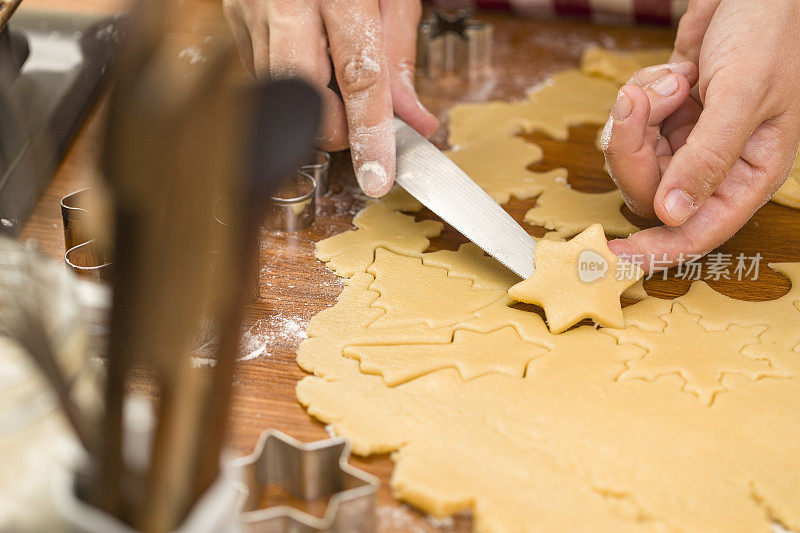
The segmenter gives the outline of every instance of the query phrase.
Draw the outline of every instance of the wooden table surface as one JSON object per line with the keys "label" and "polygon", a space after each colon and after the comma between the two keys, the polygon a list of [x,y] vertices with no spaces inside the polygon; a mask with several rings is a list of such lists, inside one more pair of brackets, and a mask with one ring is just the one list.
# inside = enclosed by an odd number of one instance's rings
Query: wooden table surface
{"label": "wooden table surface", "polygon": [[[248,351],[265,345],[263,353],[256,358],[238,363],[232,419],[228,443],[242,453],[249,452],[264,429],[275,427],[305,441],[328,437],[324,426],[310,418],[298,404],[294,394],[295,383],[305,375],[294,362],[295,351],[310,317],[334,303],[341,289],[342,282],[313,257],[314,242],[350,228],[351,219],[365,200],[357,191],[347,152],[333,155],[330,194],[322,204],[315,225],[302,232],[285,235],[264,233],[262,241],[260,283],[261,299],[249,309],[244,344]],[[484,12],[479,16],[495,24],[494,74],[469,83],[456,80],[418,81],[422,101],[444,120],[448,108],[457,102],[521,98],[526,90],[556,71],[577,66],[581,52],[590,44],[621,49],[632,49],[671,46],[674,29],[647,27],[619,28],[592,25],[576,20],[531,20]],[[728,253],[760,254],[764,258],[758,280],[741,282],[722,280],[710,284],[725,295],[750,300],[773,299],[788,291],[789,280],[765,268],[768,261],[800,261],[796,231],[800,224],[800,212],[769,203],[720,251]],[[58,199],[97,178],[97,160],[103,111],[99,104],[83,128],[22,233],[22,238],[38,240],[44,253],[60,260],[64,251]],[[525,136],[544,147],[545,160],[531,168],[541,171],[564,165],[570,172],[569,182],[578,190],[595,191],[609,190],[614,186],[602,169],[602,156],[593,145],[598,124],[573,128],[568,142],[555,141],[539,134]],[[387,456],[352,461],[382,479],[379,514],[382,531],[435,531],[434,523],[392,499],[388,485],[392,464]],[[60,6],[65,8],[99,12],[118,9],[124,0],[27,0],[28,7]],[[687,291],[688,281],[652,279],[644,285],[653,296],[674,297]],[[208,0],[185,0],[181,8],[191,17],[216,17],[220,13],[219,3]],[[431,247],[455,249],[464,239],[447,226],[441,237],[434,240]],[[535,200],[514,200],[506,208],[519,221]],[[462,517],[445,524],[447,530],[469,531],[470,519]],[[447,128],[445,123],[433,139],[444,148]],[[542,231],[526,226],[535,235]],[[422,212],[419,217],[432,217],[430,213]]]}

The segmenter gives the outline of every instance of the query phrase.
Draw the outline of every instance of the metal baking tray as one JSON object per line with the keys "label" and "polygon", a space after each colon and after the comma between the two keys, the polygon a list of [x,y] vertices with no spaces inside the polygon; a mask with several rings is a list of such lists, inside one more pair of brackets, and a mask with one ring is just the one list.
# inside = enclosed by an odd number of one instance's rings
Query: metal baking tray
{"label": "metal baking tray", "polygon": [[0,233],[16,235],[29,216],[60,161],[99,90],[114,52],[119,24],[118,18],[21,8],[11,19],[0,40],[0,154]]}

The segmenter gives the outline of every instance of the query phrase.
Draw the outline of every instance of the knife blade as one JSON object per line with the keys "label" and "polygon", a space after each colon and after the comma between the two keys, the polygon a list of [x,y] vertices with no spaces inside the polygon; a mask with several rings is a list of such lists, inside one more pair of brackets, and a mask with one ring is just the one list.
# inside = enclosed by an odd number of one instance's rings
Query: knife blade
{"label": "knife blade", "polygon": [[436,147],[402,120],[395,117],[394,124],[396,136],[396,182],[420,202],[491,256],[525,280],[533,274],[535,241],[514,219],[465,173]]}

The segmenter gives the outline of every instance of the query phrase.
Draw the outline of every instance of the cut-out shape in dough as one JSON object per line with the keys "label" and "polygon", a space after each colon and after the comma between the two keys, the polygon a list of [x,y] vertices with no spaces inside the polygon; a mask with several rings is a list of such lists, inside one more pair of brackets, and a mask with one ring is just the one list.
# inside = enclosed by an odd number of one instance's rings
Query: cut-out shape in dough
{"label": "cut-out shape in dough", "polygon": [[701,324],[708,329],[723,330],[731,324],[769,326],[759,337],[759,342],[745,347],[742,353],[760,359],[766,357],[778,366],[789,369],[793,375],[800,376],[800,319],[800,280],[800,267],[800,263],[771,263],[769,267],[785,275],[794,282],[789,292],[778,299],[765,301],[751,302],[730,298],[715,291],[704,282],[694,282],[687,293],[677,299],[690,313],[703,315]]}
{"label": "cut-out shape in dough", "polygon": [[374,251],[378,246],[403,254],[414,255],[422,253],[430,244],[430,238],[438,236],[444,226],[439,221],[425,220],[416,223],[413,217],[395,211],[380,201],[373,201],[352,220],[357,229],[338,234],[317,243],[316,248],[316,257],[322,261],[339,276],[348,277],[357,272],[364,272],[373,261]]}
{"label": "cut-out shape in dough", "polygon": [[387,194],[380,198],[380,201],[391,209],[402,212],[413,213],[420,211],[423,207],[421,203],[398,185],[394,185],[392,189]]}
{"label": "cut-out shape in dough", "polygon": [[659,330],[651,331],[633,327],[622,330],[607,329],[603,331],[617,338],[619,342],[634,344],[648,351],[641,359],[632,360],[627,363],[628,369],[619,376],[618,380],[639,379],[652,381],[660,377],[675,374],[679,375],[684,382],[683,390],[697,396],[704,405],[710,406],[718,393],[727,390],[721,379],[728,374],[737,374],[756,380],[765,377],[786,377],[785,373],[773,367],[768,359],[756,359],[740,353],[746,346],[758,343],[758,336],[766,330],[767,326],[752,326],[744,327],[733,324],[723,330],[707,330],[700,324],[701,316],[691,314],[679,303],[675,303],[670,313],[660,316],[665,325]]}
{"label": "cut-out shape in dough", "polygon": [[621,293],[643,276],[643,271],[638,267],[619,258],[608,248],[602,226],[595,224],[569,241],[562,243],[546,241],[538,241],[535,251],[535,270],[533,276],[509,289],[509,295],[516,300],[541,306],[544,310],[551,333],[560,333],[585,318],[591,318],[604,325],[614,327],[624,327],[624,320],[620,300]]}
{"label": "cut-out shape in dough", "polygon": [[499,136],[475,143],[456,151],[445,152],[447,156],[463,170],[499,204],[507,204],[512,196],[521,199],[531,198],[537,196],[550,187],[566,184],[567,170],[559,168],[544,172],[534,172],[526,169],[530,165],[542,160],[542,152],[539,146],[517,137],[509,137]]}
{"label": "cut-out shape in dough", "polygon": [[526,367],[529,361],[546,353],[547,349],[522,340],[513,327],[506,327],[487,333],[479,333],[463,330],[455,330],[451,344],[423,344],[380,346],[348,346],[342,354],[360,360],[360,367],[363,372],[381,375],[388,386],[395,386],[426,374],[446,368],[456,368],[464,379],[470,379],[492,372],[499,372],[520,378],[524,377]]}
{"label": "cut-out shape in dough", "polygon": [[584,193],[564,186],[552,188],[538,198],[535,206],[528,211],[525,216],[526,222],[553,230],[561,237],[569,237],[577,234],[593,224],[601,224],[608,234],[625,238],[639,229],[626,219],[620,210],[625,203],[620,191],[616,190],[603,193]]}
{"label": "cut-out shape in dough", "polygon": [[424,265],[419,257],[411,257],[398,254],[379,247],[375,252],[375,261],[367,270],[376,277],[370,288],[380,294],[371,306],[385,310],[385,314],[371,324],[370,328],[385,328],[424,323],[432,327],[443,327],[471,318],[475,311],[507,296],[504,290],[474,288],[472,280],[449,276],[446,269]]}
{"label": "cut-out shape in dough", "polygon": [[347,280],[347,284],[337,300],[337,305],[323,310],[312,318],[306,330],[306,334],[310,337],[335,337],[343,331],[353,332],[366,327],[384,314],[381,310],[371,307],[380,294],[368,289],[374,280],[374,276],[363,272],[357,272]]}
{"label": "cut-out shape in dough", "polygon": [[555,73],[551,79],[534,89],[528,96],[528,102],[495,102],[454,106],[449,114],[450,122],[449,144],[464,147],[474,142],[501,136],[511,136],[521,132],[541,131],[555,139],[567,140],[569,126],[586,123],[595,124],[604,124],[618,91],[619,85],[607,80],[586,75],[576,69]]}
{"label": "cut-out shape in dough", "polygon": [[584,53],[581,60],[581,69],[584,73],[612,80],[621,85],[627,83],[634,73],[646,66],[664,64],[668,62],[671,54],[671,49],[638,50],[633,52],[604,49],[595,47],[587,49]]}
{"label": "cut-out shape in dough", "polygon": [[513,285],[519,281],[519,277],[493,258],[487,255],[474,243],[469,242],[461,245],[457,251],[444,250],[423,254],[422,261],[426,265],[447,269],[449,276],[472,279],[474,288],[497,289],[506,291]]}
{"label": "cut-out shape in dough", "polygon": [[648,294],[645,289],[643,283],[644,279],[639,279],[635,284],[628,288],[622,293],[622,297],[637,301],[642,300],[648,297]]}

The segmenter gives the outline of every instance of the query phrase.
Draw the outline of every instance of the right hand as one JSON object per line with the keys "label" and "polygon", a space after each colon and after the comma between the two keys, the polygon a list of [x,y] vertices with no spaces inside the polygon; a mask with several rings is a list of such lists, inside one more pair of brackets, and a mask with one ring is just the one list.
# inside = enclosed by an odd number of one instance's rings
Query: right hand
{"label": "right hand", "polygon": [[[320,149],[335,151],[350,147],[356,178],[361,188],[368,196],[379,197],[388,192],[394,182],[395,166],[395,139],[392,119],[395,113],[422,134],[428,136],[438,129],[438,120],[420,104],[414,86],[417,28],[421,13],[420,0],[224,0],[225,12],[233,31],[243,63],[256,76],[262,78],[303,77],[315,85],[323,97],[324,115],[318,141]],[[342,97],[328,87],[334,73]]]}
{"label": "right hand", "polygon": [[671,63],[641,70],[621,89],[603,136],[603,147],[610,175],[620,187],[631,210],[643,216],[656,216],[665,224],[635,233],[628,238],[611,241],[608,246],[618,255],[643,261],[645,270],[666,267],[709,252],[733,236],[785,181],[795,159],[800,139],[800,103],[797,98],[800,81],[800,42],[795,31],[800,23],[800,3],[796,0],[692,0],[679,26]]}

